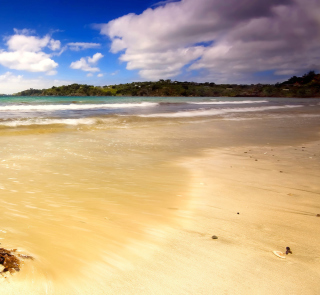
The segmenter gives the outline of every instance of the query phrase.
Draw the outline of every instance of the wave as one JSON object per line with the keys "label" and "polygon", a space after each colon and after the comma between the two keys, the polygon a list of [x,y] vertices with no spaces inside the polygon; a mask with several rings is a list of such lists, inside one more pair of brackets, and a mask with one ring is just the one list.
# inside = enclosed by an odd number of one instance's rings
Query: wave
{"label": "wave", "polygon": [[11,111],[21,111],[25,112],[44,111],[49,111],[78,110],[101,109],[116,109],[127,108],[148,107],[152,107],[158,105],[158,103],[146,102],[139,103],[127,103],[105,104],[65,104],[67,105],[61,104],[39,105],[12,105],[0,106],[0,112]]}
{"label": "wave", "polygon": [[218,109],[200,110],[188,111],[184,111],[173,113],[163,113],[144,115],[137,115],[140,117],[153,117],[174,118],[193,117],[206,116],[221,115],[229,113],[251,112],[257,112],[271,110],[287,108],[291,108],[302,107],[302,105],[286,105],[284,106],[272,106],[260,107],[240,108],[236,108]]}
{"label": "wave", "polygon": [[205,105],[209,105],[214,104],[212,105],[219,104],[248,104],[261,103],[265,103],[269,102],[265,100],[254,101],[248,100],[244,100],[246,101],[219,101],[201,102],[186,102],[189,104]]}
{"label": "wave", "polygon": [[0,122],[0,126],[11,127],[27,126],[36,125],[74,125],[72,126],[81,125],[91,125],[97,123],[96,119],[89,118],[73,119],[44,119],[38,118],[36,119],[22,120],[6,121]]}

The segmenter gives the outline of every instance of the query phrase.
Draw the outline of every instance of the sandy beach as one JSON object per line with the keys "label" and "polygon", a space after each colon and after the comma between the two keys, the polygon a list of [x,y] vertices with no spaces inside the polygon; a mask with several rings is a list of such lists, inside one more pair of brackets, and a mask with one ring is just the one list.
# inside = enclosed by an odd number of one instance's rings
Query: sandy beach
{"label": "sandy beach", "polygon": [[[17,248],[19,252],[34,256],[34,261],[25,261],[19,273],[1,280],[1,294],[271,294],[317,294],[320,290],[319,247],[320,239],[319,218],[320,172],[320,127],[316,116],[298,119],[294,116],[283,119],[279,117],[249,118],[242,120],[142,120],[130,122],[130,128],[110,129],[82,127],[75,130],[36,130],[11,134],[6,129],[0,138],[2,146],[2,187],[1,245],[8,249]],[[292,252],[282,259],[274,255],[272,251],[285,251],[288,246]]]}
{"label": "sandy beach", "polygon": [[[181,212],[186,218],[184,227],[171,233],[167,242],[153,254],[152,261],[143,261],[133,270],[125,272],[124,281],[122,272],[118,272],[118,279],[112,283],[112,293],[131,294],[268,294],[275,292],[279,294],[316,294],[320,292],[319,246],[319,217],[315,217],[319,209],[319,161],[315,153],[319,151],[320,141],[302,146],[271,147],[253,147],[231,148],[206,152],[203,157],[187,161],[183,163],[192,173],[190,212]],[[272,251],[279,250],[284,252],[289,245],[293,253],[282,259],[274,255]],[[212,235],[216,235],[218,239],[211,239]]]}

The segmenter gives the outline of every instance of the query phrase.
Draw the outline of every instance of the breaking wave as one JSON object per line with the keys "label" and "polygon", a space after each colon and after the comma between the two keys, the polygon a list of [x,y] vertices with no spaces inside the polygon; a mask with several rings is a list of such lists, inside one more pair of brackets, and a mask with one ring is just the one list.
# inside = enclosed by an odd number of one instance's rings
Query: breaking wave
{"label": "breaking wave", "polygon": [[147,102],[143,102],[139,103],[127,103],[105,104],[56,104],[40,105],[42,104],[36,105],[12,105],[0,106],[0,112],[11,111],[18,111],[29,112],[42,111],[40,112],[48,111],[52,111],[75,110],[79,110],[102,109],[116,109],[129,108],[150,107],[157,106],[159,103]]}
{"label": "breaking wave", "polygon": [[265,100],[254,101],[246,100],[244,101],[217,101],[199,102],[188,102],[188,104],[206,105],[227,104],[250,104],[261,103],[265,103],[269,102]]}
{"label": "breaking wave", "polygon": [[256,112],[279,109],[290,108],[302,107],[302,105],[287,105],[283,106],[272,106],[260,107],[240,108],[236,108],[214,109],[204,110],[184,111],[172,113],[161,113],[145,115],[138,115],[141,117],[154,117],[173,118],[194,117],[202,116],[206,116],[221,115],[229,113],[251,112]]}
{"label": "breaking wave", "polygon": [[36,118],[38,119],[18,120],[8,121],[4,121],[0,122],[0,126],[11,127],[27,126],[36,125],[74,125],[72,126],[81,125],[90,125],[94,124],[98,121],[97,120],[92,118],[69,119],[54,119]]}

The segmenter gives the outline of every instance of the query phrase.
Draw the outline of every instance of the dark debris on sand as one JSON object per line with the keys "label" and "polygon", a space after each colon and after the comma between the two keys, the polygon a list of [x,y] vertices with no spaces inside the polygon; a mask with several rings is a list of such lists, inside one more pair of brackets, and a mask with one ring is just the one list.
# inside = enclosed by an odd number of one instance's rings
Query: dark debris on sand
{"label": "dark debris on sand", "polygon": [[9,250],[8,250],[4,248],[0,248],[0,267],[1,265],[0,274],[10,272],[8,273],[12,274],[20,270],[22,262],[19,258],[26,259],[32,259],[33,261],[33,257],[31,256],[20,254],[15,253],[17,249]]}

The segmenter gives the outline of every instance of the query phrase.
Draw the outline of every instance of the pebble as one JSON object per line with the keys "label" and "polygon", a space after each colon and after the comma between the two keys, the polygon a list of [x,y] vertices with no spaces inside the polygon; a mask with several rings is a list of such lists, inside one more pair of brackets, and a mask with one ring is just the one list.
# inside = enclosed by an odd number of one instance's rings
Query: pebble
{"label": "pebble", "polygon": [[290,254],[288,253],[292,254],[292,252],[290,248],[291,247],[286,247],[286,255]]}
{"label": "pebble", "polygon": [[320,214],[317,214],[316,217],[320,217]]}
{"label": "pebble", "polygon": [[213,234],[212,239],[218,239],[218,237],[214,235]]}

